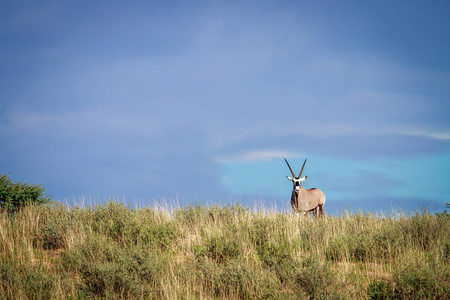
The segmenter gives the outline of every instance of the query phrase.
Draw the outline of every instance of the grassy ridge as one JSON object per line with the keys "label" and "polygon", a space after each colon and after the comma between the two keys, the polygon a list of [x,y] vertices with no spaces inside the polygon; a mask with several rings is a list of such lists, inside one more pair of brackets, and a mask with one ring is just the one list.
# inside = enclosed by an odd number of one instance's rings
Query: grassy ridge
{"label": "grassy ridge", "polygon": [[87,208],[69,208],[59,204],[43,207],[28,207],[11,217],[5,212],[0,212],[0,299],[134,298],[205,299],[292,299],[306,298],[323,299],[450,299],[450,218],[447,213],[436,215],[425,212],[383,218],[368,214],[353,214],[343,213],[341,217],[308,218],[268,211],[254,211],[238,204],[206,207],[199,204],[175,209],[159,207],[132,209],[119,202],[111,201],[105,204]]}

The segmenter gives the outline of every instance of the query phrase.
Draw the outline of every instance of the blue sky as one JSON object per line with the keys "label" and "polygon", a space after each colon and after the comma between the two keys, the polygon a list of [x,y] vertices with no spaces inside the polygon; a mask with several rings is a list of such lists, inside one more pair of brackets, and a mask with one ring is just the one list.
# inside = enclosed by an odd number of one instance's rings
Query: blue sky
{"label": "blue sky", "polygon": [[156,199],[177,199],[182,204],[197,201],[212,204],[236,200],[243,203],[261,202],[288,210],[292,185],[285,177],[290,173],[282,158],[287,157],[296,173],[306,157],[305,174],[310,175],[304,186],[321,188],[327,196],[326,209],[333,211],[346,207],[376,211],[393,207],[416,208],[424,204],[441,211],[450,199],[450,22],[450,5],[447,1],[241,1],[40,1],[0,1],[0,173],[9,173],[13,180],[42,184],[54,199],[76,202],[85,197],[101,201],[114,197],[133,203],[150,204]]}

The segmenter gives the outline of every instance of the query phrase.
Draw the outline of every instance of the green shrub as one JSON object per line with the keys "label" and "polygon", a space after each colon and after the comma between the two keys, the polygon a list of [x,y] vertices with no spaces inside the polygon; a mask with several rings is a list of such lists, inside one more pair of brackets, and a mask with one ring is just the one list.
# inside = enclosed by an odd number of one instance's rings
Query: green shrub
{"label": "green shrub", "polygon": [[2,174],[0,177],[0,208],[5,209],[10,212],[15,212],[27,205],[33,204],[36,205],[41,205],[47,203],[51,200],[50,197],[45,195],[45,189],[39,185],[35,185],[26,183],[14,182],[10,179],[8,175]]}
{"label": "green shrub", "polygon": [[402,231],[401,227],[397,226],[389,220],[384,220],[383,224],[380,230],[376,230],[373,234],[373,242],[374,246],[372,250],[374,257],[388,260],[389,259],[396,259],[399,254],[404,251],[407,246],[408,242],[411,243],[407,235],[406,237]]}
{"label": "green shrub", "polygon": [[236,258],[241,255],[243,251],[242,244],[237,240],[230,237],[216,235],[206,239],[203,249],[199,251],[197,250],[198,254],[205,255],[219,264],[225,261],[230,260]]}
{"label": "green shrub", "polygon": [[349,260],[357,262],[365,262],[373,258],[375,248],[373,244],[372,236],[368,234],[343,234],[332,239],[329,243],[325,250],[326,259],[336,262],[345,260]]}
{"label": "green shrub", "polygon": [[204,236],[202,245],[194,245],[193,251],[197,258],[203,256],[207,257],[213,260],[219,264],[235,259],[243,255],[244,250],[243,239],[236,225],[230,225],[224,224],[221,231],[215,231],[209,234],[203,233]]}
{"label": "green shrub", "polygon": [[411,238],[411,239],[415,246],[419,247],[424,250],[428,249],[428,247],[433,246],[433,243],[438,240],[442,233],[449,230],[448,224],[449,223],[439,219],[442,217],[431,215],[425,208],[424,211],[420,213],[416,211],[415,215],[407,219],[399,220],[399,224],[403,230],[403,235]]}
{"label": "green shrub", "polygon": [[337,262],[342,261],[348,257],[348,249],[345,238],[341,236],[340,236],[333,238],[329,243],[325,250],[325,255],[326,259],[331,261],[333,262]]}
{"label": "green shrub", "polygon": [[428,256],[428,262],[410,262],[404,267],[399,268],[394,274],[395,288],[395,293],[398,298],[407,299],[450,299],[450,266],[435,261],[432,256]]}
{"label": "green shrub", "polygon": [[141,287],[141,283],[140,279],[136,273],[128,269],[129,266],[125,264],[119,264],[115,262],[103,261],[99,261],[85,266],[82,271],[82,275],[85,291],[90,295],[100,297],[112,298],[116,295],[120,295],[120,297],[125,297],[136,296],[140,293]]}
{"label": "green shrub", "polygon": [[328,243],[330,232],[330,226],[327,221],[327,219],[331,220],[335,219],[332,217],[328,217],[326,218],[320,218],[313,221],[307,218],[299,219],[303,222],[298,222],[299,237],[298,241],[300,245],[303,250],[316,252],[319,249],[314,245],[325,245]]}
{"label": "green shrub", "polygon": [[62,256],[62,266],[69,272],[80,274],[81,286],[81,290],[86,294],[93,297],[113,298],[117,296],[121,298],[134,298],[141,295],[145,296],[149,294],[154,286],[157,274],[161,272],[165,264],[165,258],[156,252],[152,252],[138,247],[134,247],[130,249],[125,248],[119,243],[108,237],[95,234],[86,239],[85,243],[78,246],[66,252]]}
{"label": "green shrub", "polygon": [[52,297],[54,286],[55,276],[49,274],[48,269],[44,267],[39,266],[29,268],[24,266],[24,271],[25,275],[23,279],[24,287],[28,298],[39,299],[52,299]]}
{"label": "green shrub", "polygon": [[175,214],[175,221],[179,222],[185,225],[186,226],[191,227],[198,223],[203,221],[207,215],[206,210],[201,204],[200,202],[196,202],[195,204],[190,204],[183,208],[178,209]]}
{"label": "green shrub", "polygon": [[41,228],[41,239],[42,247],[45,249],[56,249],[61,248],[65,246],[65,244],[63,236],[63,232],[64,228],[58,227],[58,225],[54,223],[50,223],[45,226]]}
{"label": "green shrub", "polygon": [[220,273],[216,287],[220,290],[222,295],[227,296],[235,294],[237,296],[241,299],[254,299],[257,295],[262,294],[266,296],[271,296],[273,299],[279,290],[280,286],[276,284],[276,281],[271,280],[264,275],[261,279],[261,274],[259,274],[253,269],[237,260],[231,260],[224,265]]}
{"label": "green shrub", "polygon": [[55,276],[50,273],[48,268],[40,265],[36,266],[21,265],[16,262],[7,261],[9,262],[2,261],[4,262],[0,262],[0,297],[4,297],[7,299],[18,299],[22,298],[35,299],[52,299],[54,287]]}
{"label": "green shrub", "polygon": [[284,243],[282,244],[267,244],[259,249],[258,254],[260,258],[261,262],[273,272],[279,280],[280,284],[286,288],[289,287],[294,287],[294,292],[299,292],[299,285],[295,283],[297,278],[299,278],[300,274],[300,263],[292,257],[292,253],[289,244]]}
{"label": "green shrub", "polygon": [[266,218],[258,217],[253,220],[253,225],[250,229],[249,227],[250,234],[250,238],[257,251],[260,253],[264,251],[264,249],[268,246],[270,239],[271,222]]}
{"label": "green shrub", "polygon": [[223,265],[223,269],[221,271],[216,285],[218,289],[222,291],[222,294],[229,295],[234,292],[242,299],[251,299],[251,297],[255,292],[254,290],[255,284],[252,282],[255,275],[253,273],[251,269],[244,265],[244,266],[236,261],[231,261]]}
{"label": "green shrub", "polygon": [[141,230],[140,236],[143,243],[153,249],[158,249],[164,251],[171,249],[173,243],[179,235],[179,231],[173,222],[167,222],[160,224],[149,224],[143,227]]}
{"label": "green shrub", "polygon": [[320,262],[317,258],[313,257],[309,257],[304,259],[302,263],[302,269],[297,276],[296,281],[305,292],[309,295],[310,299],[326,299],[330,293],[331,290],[330,287],[333,283],[333,275],[330,269],[330,264],[327,262]]}
{"label": "green shrub", "polygon": [[443,241],[440,241],[437,248],[436,247],[436,251],[440,257],[441,257],[444,263],[449,264],[450,262],[450,239],[447,239]]}
{"label": "green shrub", "polygon": [[361,234],[359,235],[350,236],[347,241],[348,242],[350,255],[353,260],[357,262],[365,262],[369,260],[372,256],[373,250],[375,247],[372,242],[371,237],[368,238]]}
{"label": "green shrub", "polygon": [[195,266],[194,274],[202,280],[207,288],[210,298],[229,299],[287,299],[291,293],[287,290],[282,290],[280,283],[270,272],[261,272],[261,270],[256,270],[238,260],[231,260],[219,265],[208,260],[201,259]]}
{"label": "green shrub", "polygon": [[92,215],[92,227],[94,231],[101,234],[105,234],[114,240],[124,245],[129,244],[137,244],[140,229],[136,221],[136,215],[130,207],[124,205],[124,204],[113,199],[109,199],[105,204],[94,207]]}
{"label": "green shrub", "polygon": [[384,300],[395,299],[394,288],[391,283],[385,281],[379,280],[378,280],[369,284],[367,291],[367,296],[368,294],[369,299],[378,300]]}
{"label": "green shrub", "polygon": [[176,211],[175,217],[175,221],[180,222],[190,227],[194,226],[199,223],[202,222],[220,223],[229,225],[234,223],[235,217],[248,213],[249,209],[244,207],[237,203],[231,204],[233,205],[228,204],[224,206],[216,205],[209,207],[205,207],[199,202],[195,202],[193,205],[192,203],[183,208],[181,208]]}
{"label": "green shrub", "polygon": [[316,257],[307,257],[300,262],[292,256],[292,250],[289,244],[286,243],[282,244],[273,244],[263,248],[259,254],[262,261],[269,269],[275,273],[281,285],[286,289],[291,290],[293,294],[300,296],[305,294],[312,298],[326,298],[329,293],[333,280],[333,276],[330,267],[330,263],[326,262],[320,262]]}
{"label": "green shrub", "polygon": [[235,220],[235,217],[245,214],[249,212],[249,210],[237,203],[232,204],[228,204],[223,206],[219,205],[210,206],[206,211],[207,218],[214,224],[220,223],[228,225],[234,224]]}
{"label": "green shrub", "polygon": [[21,278],[17,271],[11,263],[0,262],[0,290],[3,294],[6,299],[13,299],[13,295],[18,292],[16,291],[21,289]]}
{"label": "green shrub", "polygon": [[77,208],[69,208],[63,205],[59,202],[54,202],[45,207],[41,207],[37,208],[40,214],[39,223],[37,227],[37,231],[33,235],[33,243],[34,247],[52,250],[66,248],[79,240],[79,233],[88,225],[87,219],[82,215],[87,212]]}

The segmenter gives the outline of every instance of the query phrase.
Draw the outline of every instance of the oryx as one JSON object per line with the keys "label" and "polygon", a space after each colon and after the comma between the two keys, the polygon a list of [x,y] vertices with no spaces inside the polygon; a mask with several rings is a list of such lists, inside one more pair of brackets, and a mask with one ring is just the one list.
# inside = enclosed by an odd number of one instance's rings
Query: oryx
{"label": "oryx", "polygon": [[324,193],[320,190],[316,188],[309,189],[307,190],[302,186],[302,182],[306,180],[308,176],[301,177],[306,163],[306,158],[303,164],[301,171],[297,178],[294,172],[285,158],[285,160],[291,172],[293,177],[286,176],[289,180],[293,182],[293,189],[291,199],[291,205],[296,215],[301,214],[306,215],[312,212],[315,216],[319,216],[324,214],[323,207],[325,203],[325,197]]}

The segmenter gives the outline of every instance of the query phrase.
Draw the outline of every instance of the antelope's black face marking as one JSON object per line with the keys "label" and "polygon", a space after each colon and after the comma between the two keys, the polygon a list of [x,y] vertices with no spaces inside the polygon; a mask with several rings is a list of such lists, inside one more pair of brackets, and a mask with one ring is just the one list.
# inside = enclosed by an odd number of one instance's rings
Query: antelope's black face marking
{"label": "antelope's black face marking", "polygon": [[300,178],[294,178],[287,176],[288,179],[293,182],[293,188],[296,193],[300,192],[301,188],[302,188],[301,183],[306,180],[308,176],[307,176]]}
{"label": "antelope's black face marking", "polygon": [[295,182],[294,180],[294,187],[297,193],[301,188],[301,181],[300,183],[297,179]]}

